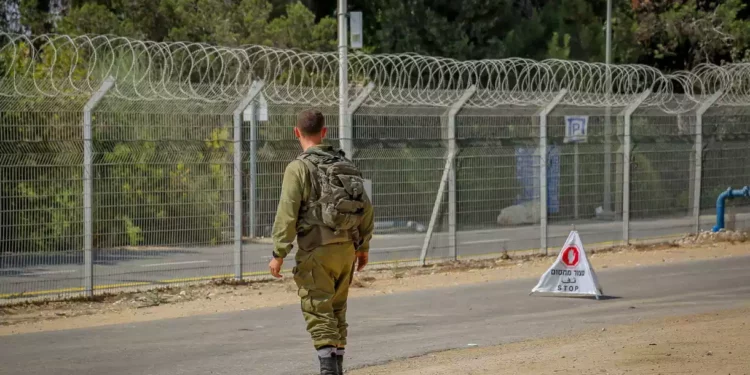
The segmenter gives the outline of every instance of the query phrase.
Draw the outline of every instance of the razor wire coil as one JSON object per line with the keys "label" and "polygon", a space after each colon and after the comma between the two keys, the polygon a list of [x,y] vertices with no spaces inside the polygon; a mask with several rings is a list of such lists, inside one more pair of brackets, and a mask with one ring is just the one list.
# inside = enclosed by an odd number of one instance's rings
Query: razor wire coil
{"label": "razor wire coil", "polygon": [[[115,84],[108,94],[125,100],[196,100],[208,102],[231,102],[241,100],[254,80],[265,80],[264,94],[273,102],[312,105],[336,105],[338,98],[338,57],[336,53],[298,51],[261,46],[225,47],[197,43],[144,41],[109,35],[72,36],[52,34],[34,36],[0,33],[0,97],[52,97],[87,94],[96,91],[106,77],[113,77]],[[561,90],[567,90],[562,104],[580,106],[623,107],[647,89],[652,91],[643,104],[674,113],[695,109],[708,96],[721,93],[716,105],[742,105],[750,99],[750,63],[738,63],[722,65],[703,64],[691,70],[667,74],[649,66],[631,64],[615,65],[558,60],[537,61],[519,58],[467,61],[411,54],[385,54],[371,55],[354,53],[349,56],[349,80],[355,90],[371,83],[377,87],[367,99],[368,105],[380,106],[397,105],[448,106],[457,100],[467,88],[475,86],[477,90],[466,105],[471,107],[491,108],[503,105],[544,106]]]}

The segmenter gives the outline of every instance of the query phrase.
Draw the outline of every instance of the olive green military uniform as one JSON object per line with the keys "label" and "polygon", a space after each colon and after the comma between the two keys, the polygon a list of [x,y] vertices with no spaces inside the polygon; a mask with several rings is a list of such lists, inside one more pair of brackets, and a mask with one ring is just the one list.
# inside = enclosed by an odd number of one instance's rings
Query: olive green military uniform
{"label": "olive green military uniform", "polygon": [[[346,232],[338,234],[324,226],[310,225],[300,219],[301,208],[310,197],[312,186],[310,174],[303,161],[295,160],[288,165],[284,173],[281,195],[273,230],[273,237],[276,256],[285,257],[291,251],[293,242],[296,237],[299,249],[296,255],[296,266],[293,271],[304,318],[316,349],[328,346],[345,347],[347,335],[346,311],[348,293],[354,270],[355,250],[365,252],[369,251],[369,243],[374,227],[372,205],[367,197],[362,221],[358,228],[358,245],[355,244],[351,234]],[[333,152],[333,147],[325,145],[313,146],[325,152]]]}

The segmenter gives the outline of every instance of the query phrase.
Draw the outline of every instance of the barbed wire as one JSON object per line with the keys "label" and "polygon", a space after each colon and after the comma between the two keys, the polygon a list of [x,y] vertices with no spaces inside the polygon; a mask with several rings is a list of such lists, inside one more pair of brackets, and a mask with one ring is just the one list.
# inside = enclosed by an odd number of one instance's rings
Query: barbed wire
{"label": "barbed wire", "polygon": [[[243,98],[254,80],[265,80],[264,93],[271,102],[307,105],[336,105],[338,98],[338,57],[336,53],[305,52],[260,46],[224,47],[197,43],[144,41],[109,35],[72,36],[52,34],[34,36],[0,33],[0,97],[53,97],[88,94],[97,90],[106,77],[112,77],[116,83],[108,94],[126,100],[196,100],[208,102],[232,102]],[[576,106],[624,107],[646,90],[652,90],[643,105],[657,106],[668,112],[682,112],[696,108],[708,96],[720,92],[719,105],[738,105],[747,103],[750,96],[750,64],[701,65],[692,70],[666,74],[652,67],[641,65],[611,65],[559,60],[537,61],[517,58],[470,61],[410,54],[389,54],[371,55],[354,53],[349,56],[349,79],[355,90],[371,83],[376,87],[366,102],[370,105],[412,105],[447,106],[454,102],[472,85],[478,90],[466,105],[473,107],[491,108],[503,105],[541,106],[547,103],[562,89],[568,90],[561,103]]]}

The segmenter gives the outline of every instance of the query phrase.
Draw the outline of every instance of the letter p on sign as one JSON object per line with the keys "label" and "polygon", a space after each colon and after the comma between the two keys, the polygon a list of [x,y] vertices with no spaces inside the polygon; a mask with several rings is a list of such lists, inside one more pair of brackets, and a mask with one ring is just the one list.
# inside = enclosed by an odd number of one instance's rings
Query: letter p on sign
{"label": "letter p on sign", "polygon": [[571,143],[586,142],[587,138],[588,122],[588,116],[565,116],[566,129],[564,143]]}

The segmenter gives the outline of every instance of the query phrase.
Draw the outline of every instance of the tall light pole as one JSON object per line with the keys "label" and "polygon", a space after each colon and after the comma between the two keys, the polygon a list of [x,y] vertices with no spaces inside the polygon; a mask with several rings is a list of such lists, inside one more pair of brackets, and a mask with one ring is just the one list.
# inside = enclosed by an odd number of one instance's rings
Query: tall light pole
{"label": "tall light pole", "polygon": [[608,67],[611,62],[611,41],[612,32],[611,28],[612,14],[612,0],[607,0],[606,31],[606,59],[605,63],[606,63]]}
{"label": "tall light pole", "polygon": [[347,51],[348,47],[347,34],[347,0],[338,0],[338,40],[339,62],[339,137],[341,150],[345,152],[347,158],[353,158],[352,151],[353,150],[351,128],[348,123],[348,62]]}
{"label": "tall light pole", "polygon": [[612,32],[611,28],[612,18],[612,0],[607,0],[607,5],[606,26],[605,30],[606,34],[605,58],[606,70],[606,91],[607,104],[605,114],[605,127],[604,132],[605,136],[604,143],[604,184],[603,207],[604,214],[608,216],[612,213],[611,190],[612,192],[611,182],[612,144],[611,108],[609,104],[609,98],[612,91],[611,74],[610,63],[611,65],[611,44]]}

